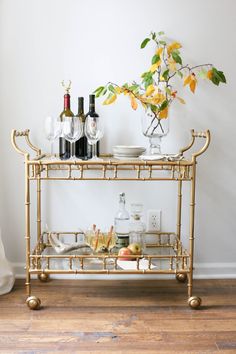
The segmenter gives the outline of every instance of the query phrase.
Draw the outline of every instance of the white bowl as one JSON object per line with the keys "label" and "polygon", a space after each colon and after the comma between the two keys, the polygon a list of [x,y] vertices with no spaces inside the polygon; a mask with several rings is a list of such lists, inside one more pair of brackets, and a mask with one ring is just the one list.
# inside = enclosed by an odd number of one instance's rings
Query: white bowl
{"label": "white bowl", "polygon": [[118,145],[113,147],[113,153],[114,155],[125,156],[123,157],[128,156],[137,157],[141,155],[142,153],[146,151],[146,150],[144,147],[140,146],[130,146],[122,145]]}

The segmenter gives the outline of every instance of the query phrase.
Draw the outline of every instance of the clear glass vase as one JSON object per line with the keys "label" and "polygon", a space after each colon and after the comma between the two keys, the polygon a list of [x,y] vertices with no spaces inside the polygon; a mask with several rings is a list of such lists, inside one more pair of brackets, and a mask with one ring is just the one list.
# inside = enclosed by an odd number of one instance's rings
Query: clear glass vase
{"label": "clear glass vase", "polygon": [[149,149],[147,152],[148,155],[162,155],[161,146],[161,142],[163,137],[164,137],[168,134],[169,130],[169,118],[164,119],[160,119],[152,112],[150,108],[148,108],[142,117],[142,131],[144,135],[145,136],[149,138],[149,142],[150,144]]}

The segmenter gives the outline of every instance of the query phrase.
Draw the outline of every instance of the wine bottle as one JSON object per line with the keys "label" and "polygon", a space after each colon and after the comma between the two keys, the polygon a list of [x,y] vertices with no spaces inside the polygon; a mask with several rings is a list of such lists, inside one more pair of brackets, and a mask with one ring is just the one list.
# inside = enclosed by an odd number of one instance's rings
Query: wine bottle
{"label": "wine bottle", "polygon": [[[91,94],[90,96],[89,94],[89,111],[86,115],[86,117],[90,116],[91,117],[99,117],[95,110],[95,95]],[[92,158],[92,147],[89,143],[87,146],[88,146],[87,151],[87,155],[88,159]],[[100,145],[98,141],[97,144],[97,156],[99,156]]]}
{"label": "wine bottle", "polygon": [[[60,137],[59,140],[59,155],[61,159],[66,160],[64,159],[69,159],[71,154],[70,147],[70,143],[64,138]],[[65,117],[73,117],[74,115],[70,108],[70,98],[69,89],[66,89],[67,93],[64,96],[64,109],[60,115],[60,119],[62,123],[63,122]]]}
{"label": "wine bottle", "polygon": [[[75,153],[77,158],[80,158],[85,160],[88,158],[87,155],[88,143],[87,138],[83,131],[83,134],[81,138],[75,143]],[[84,125],[86,117],[84,113],[84,98],[82,97],[78,97],[78,112],[76,116],[79,117],[80,120],[84,127]]]}

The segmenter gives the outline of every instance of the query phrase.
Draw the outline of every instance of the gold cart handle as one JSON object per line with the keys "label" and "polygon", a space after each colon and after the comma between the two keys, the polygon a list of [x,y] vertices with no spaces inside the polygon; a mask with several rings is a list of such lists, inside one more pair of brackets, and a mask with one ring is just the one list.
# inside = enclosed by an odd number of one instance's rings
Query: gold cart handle
{"label": "gold cart handle", "polygon": [[39,156],[41,155],[41,151],[39,148],[32,144],[29,138],[29,136],[30,130],[28,129],[24,131],[22,131],[12,130],[11,135],[11,141],[14,148],[17,152],[25,156],[25,157],[29,157],[29,153],[28,152],[21,149],[16,142],[16,138],[21,137],[25,137],[26,142],[29,147],[34,151],[35,151],[37,156]]}
{"label": "gold cart handle", "polygon": [[195,140],[195,138],[202,138],[206,139],[205,143],[202,148],[198,151],[192,154],[192,160],[196,160],[196,156],[197,157],[204,153],[208,147],[210,143],[211,137],[209,129],[203,132],[197,132],[192,129],[191,132],[191,137],[192,137],[191,141],[188,146],[185,147],[180,150],[181,155],[182,154],[186,151],[190,149],[194,144]]}

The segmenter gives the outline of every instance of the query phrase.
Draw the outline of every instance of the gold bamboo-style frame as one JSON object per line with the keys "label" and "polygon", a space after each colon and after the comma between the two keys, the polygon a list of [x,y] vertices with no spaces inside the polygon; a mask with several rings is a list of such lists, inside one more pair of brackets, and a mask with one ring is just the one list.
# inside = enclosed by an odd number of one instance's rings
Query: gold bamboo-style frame
{"label": "gold bamboo-style frame", "polygon": [[[35,146],[30,142],[29,129],[21,132],[13,130],[11,136],[12,145],[18,153],[24,156],[25,168],[25,229],[26,251],[26,280],[27,304],[30,309],[40,309],[41,299],[31,294],[31,275],[36,273],[41,281],[47,281],[50,274],[174,274],[177,280],[183,282],[188,281],[188,303],[191,308],[198,308],[201,304],[201,298],[192,295],[193,285],[194,232],[196,171],[197,157],[204,153],[210,144],[210,131],[200,132],[191,131],[191,139],[190,144],[179,151],[181,155],[192,148],[196,138],[204,138],[205,142],[200,150],[192,154],[190,159],[183,159],[176,161],[155,161],[127,160],[123,161],[114,159],[111,155],[104,155],[103,161],[78,161],[60,160],[52,161]],[[83,180],[132,181],[174,181],[178,183],[176,232],[156,232],[156,242],[148,245],[151,254],[137,256],[135,263],[135,269],[129,270],[121,269],[118,264],[120,256],[108,254],[82,255],[59,255],[47,253],[51,246],[49,240],[49,232],[42,232],[41,223],[41,180],[64,180],[79,181]],[[188,250],[184,249],[181,240],[182,198],[182,185],[184,181],[189,181],[191,185],[190,198],[189,243]],[[31,253],[30,206],[30,185],[31,181],[36,181],[37,191],[37,242]],[[32,159],[29,152],[19,148],[17,141],[19,137],[24,137],[29,148],[34,151],[35,155]],[[73,242],[77,241],[79,232],[56,232],[59,239],[65,235],[71,237]],[[54,262],[66,262],[66,269],[60,269],[53,267]],[[143,257],[147,260],[148,266],[144,269],[140,268],[140,262]],[[97,265],[93,267],[95,260]]]}

